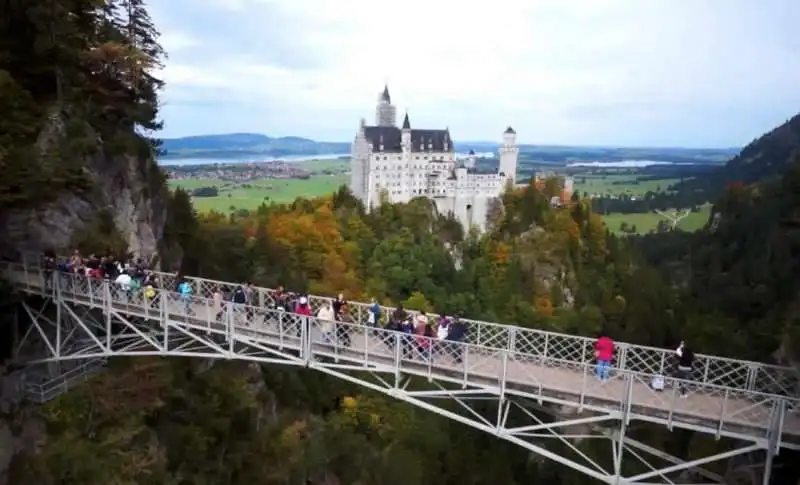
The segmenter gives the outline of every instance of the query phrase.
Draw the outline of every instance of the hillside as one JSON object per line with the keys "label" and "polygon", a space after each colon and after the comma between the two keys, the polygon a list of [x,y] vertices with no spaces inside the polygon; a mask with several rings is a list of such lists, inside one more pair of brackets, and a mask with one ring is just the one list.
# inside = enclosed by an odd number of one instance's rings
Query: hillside
{"label": "hillside", "polygon": [[756,139],[745,147],[738,154],[717,170],[676,185],[674,189],[678,192],[689,194],[693,193],[708,200],[714,200],[723,194],[725,189],[731,184],[741,184],[746,185],[781,176],[788,168],[796,154],[800,153],[800,113],[776,128]]}
{"label": "hillside", "polygon": [[230,134],[206,135],[167,139],[162,140],[163,158],[215,158],[229,156],[240,156],[245,154],[264,155],[275,157],[298,155],[339,154],[345,154],[350,152],[350,143],[319,142],[304,138],[291,136],[274,138],[265,135],[248,133],[235,133]]}
{"label": "hillside", "polygon": [[143,66],[158,66],[164,56],[152,24],[140,2],[122,11],[118,1],[101,11],[97,2],[69,2],[35,10],[14,2],[4,2],[0,8],[0,151],[0,255],[9,256],[24,250],[31,251],[69,247],[73,242],[114,225],[126,246],[145,257],[155,255],[163,231],[167,195],[165,178],[154,161],[157,142],[141,134],[160,129],[157,93],[164,84]]}
{"label": "hillside", "polygon": [[[350,154],[350,144],[345,142],[320,142],[298,136],[276,137],[252,133],[234,133],[205,135],[162,139],[163,159],[190,158],[235,158],[249,155],[278,157],[295,155]],[[638,160],[709,165],[719,164],[729,159],[737,153],[739,149],[709,149],[625,147],[591,147],[520,144],[520,164],[552,164],[563,165],[570,161],[615,161]],[[457,152],[465,153],[473,149],[478,154],[495,153],[499,150],[499,143],[480,141],[462,141],[455,144]]]}
{"label": "hillside", "polygon": [[727,164],[714,172],[677,186],[679,192],[671,196],[715,201],[706,230],[695,233],[676,233],[642,237],[636,243],[649,262],[661,269],[691,304],[692,312],[702,316],[709,332],[715,328],[729,333],[743,353],[761,346],[774,349],[774,357],[785,362],[800,361],[800,283],[796,275],[800,272],[797,256],[800,251],[800,218],[800,114],[752,142]]}

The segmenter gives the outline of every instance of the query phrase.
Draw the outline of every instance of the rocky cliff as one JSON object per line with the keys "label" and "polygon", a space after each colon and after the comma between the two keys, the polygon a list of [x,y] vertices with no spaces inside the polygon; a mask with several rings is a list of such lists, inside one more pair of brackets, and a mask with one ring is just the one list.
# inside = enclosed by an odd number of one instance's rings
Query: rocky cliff
{"label": "rocky cliff", "polygon": [[[162,237],[166,214],[167,188],[159,180],[159,176],[141,168],[153,165],[152,170],[157,170],[153,164],[133,155],[111,154],[104,141],[87,126],[90,141],[88,149],[83,151],[85,160],[80,160],[89,189],[81,194],[66,191],[49,197],[47,202],[24,209],[14,209],[0,214],[0,227],[5,228],[0,235],[0,253],[6,257],[14,257],[23,251],[41,251],[47,249],[67,251],[75,234],[86,229],[101,211],[111,215],[117,229],[126,240],[130,251],[145,258],[157,254],[158,244]],[[37,140],[37,151],[44,159],[68,138],[67,121],[62,116],[54,115],[46,123]]]}

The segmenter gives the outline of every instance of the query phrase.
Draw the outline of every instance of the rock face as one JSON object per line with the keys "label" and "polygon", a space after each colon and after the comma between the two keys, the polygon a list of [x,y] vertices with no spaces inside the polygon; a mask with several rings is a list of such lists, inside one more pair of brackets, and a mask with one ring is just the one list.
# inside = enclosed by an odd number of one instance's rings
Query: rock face
{"label": "rock face", "polygon": [[[5,228],[0,235],[0,252],[7,257],[16,257],[22,252],[38,252],[48,249],[67,251],[74,233],[83,230],[96,219],[99,212],[106,211],[113,216],[116,227],[127,239],[130,251],[147,258],[155,255],[162,236],[166,215],[167,192],[165,187],[153,187],[142,167],[143,163],[135,157],[127,155],[109,156],[104,153],[102,140],[95,136],[97,149],[84,161],[85,171],[91,187],[87,194],[62,193],[54,200],[34,209],[14,210],[0,215],[0,227]],[[41,133],[37,142],[38,151],[44,154],[66,138],[65,120],[59,116],[52,116]]]}

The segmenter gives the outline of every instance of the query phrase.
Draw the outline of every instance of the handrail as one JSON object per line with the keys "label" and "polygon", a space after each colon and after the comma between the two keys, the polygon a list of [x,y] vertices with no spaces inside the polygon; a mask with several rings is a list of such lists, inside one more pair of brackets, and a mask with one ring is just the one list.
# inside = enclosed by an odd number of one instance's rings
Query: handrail
{"label": "handrail", "polygon": [[[555,400],[554,394],[564,393],[573,396],[569,401],[591,409],[618,409],[626,397],[618,394],[620,380],[636,387],[632,404],[639,416],[662,415],[670,422],[690,422],[697,419],[713,422],[719,433],[736,427],[758,428],[768,435],[774,412],[779,412],[787,434],[800,435],[800,399],[722,385],[681,380],[670,377],[664,378],[672,392],[659,392],[648,386],[655,374],[628,370],[617,366],[612,371],[611,382],[603,384],[593,376],[594,365],[589,359],[578,361],[561,358],[556,355],[526,353],[517,349],[503,349],[466,342],[443,341],[433,338],[409,335],[380,328],[366,328],[360,323],[336,322],[331,342],[321,338],[327,324],[314,318],[257,306],[228,303],[221,309],[211,299],[199,296],[186,298],[177,293],[161,289],[152,300],[128,293],[105,280],[94,280],[72,274],[59,274],[55,280],[57,295],[84,304],[181,326],[188,330],[211,332],[235,339],[261,339],[269,345],[296,348],[303,357],[327,356],[355,361],[361,365],[394,365],[403,371],[444,378],[450,373],[457,382],[488,382],[507,393],[520,392],[507,385],[522,386],[541,398]],[[45,291],[43,280],[20,272],[18,266],[10,275],[29,291]],[[691,388],[690,400],[679,399],[675,390],[679,385]],[[415,343],[423,343],[432,350],[434,358],[415,351]],[[362,344],[342,342],[348,334],[361,336]],[[455,353],[463,357],[454,364],[449,362]],[[412,350],[410,355],[401,355],[400,348]],[[223,313],[222,319],[217,319],[220,309]]]}
{"label": "handrail", "polygon": [[[792,395],[800,392],[800,376],[795,368],[697,353],[694,364],[695,377],[702,382],[715,383],[719,381],[728,385],[755,390],[761,388],[772,389],[773,394]],[[544,346],[554,343],[562,348],[565,353],[575,353],[577,349],[592,352],[595,339],[549,331],[461,318],[473,328],[469,338],[476,343],[486,344],[498,348],[511,348],[513,339],[530,348],[535,347],[535,342],[544,340]],[[629,370],[649,372],[664,375],[669,373],[675,358],[674,351],[665,349],[617,341],[616,361]],[[210,295],[214,286],[231,290],[239,284],[189,276],[184,277],[195,284],[198,294]],[[366,324],[369,304],[350,301],[349,305],[358,309],[354,317],[358,323]],[[260,302],[273,302],[274,289],[253,286],[253,291],[258,297]],[[309,295],[309,302],[316,312],[324,302],[331,302],[332,298]],[[170,282],[163,288],[174,288],[176,275],[172,273],[156,272],[162,282]],[[386,315],[392,308],[381,306],[382,314]],[[431,317],[439,316],[430,312]]]}
{"label": "handrail", "polygon": [[46,389],[54,387],[70,381],[74,378],[86,375],[106,365],[106,359],[100,358],[88,360],[85,362],[43,382],[35,383],[30,382],[25,384],[26,389],[37,390],[44,393]]}
{"label": "handrail", "polygon": [[[723,385],[733,388],[765,392],[776,395],[797,395],[800,391],[800,376],[795,368],[697,353],[694,363],[694,379],[698,382]],[[584,360],[593,354],[594,339],[549,331],[468,319],[460,319],[471,327],[465,341],[499,349],[520,350],[529,353],[556,353],[568,360]],[[622,369],[650,374],[670,375],[675,361],[675,351],[617,341],[615,363]],[[193,284],[197,295],[210,295],[217,286],[229,292],[240,284],[198,277],[186,276],[187,280]],[[261,307],[274,303],[274,289],[253,286],[252,291]],[[367,326],[368,304],[350,301],[349,306],[357,310],[350,315],[359,324]],[[161,288],[175,288],[177,276],[173,273],[154,272],[159,278]],[[333,301],[328,297],[309,295],[309,301],[315,313],[324,302]],[[39,271],[39,259],[32,266],[23,262],[23,268]],[[382,314],[386,315],[392,308],[381,306]],[[430,314],[433,318],[439,315]]]}

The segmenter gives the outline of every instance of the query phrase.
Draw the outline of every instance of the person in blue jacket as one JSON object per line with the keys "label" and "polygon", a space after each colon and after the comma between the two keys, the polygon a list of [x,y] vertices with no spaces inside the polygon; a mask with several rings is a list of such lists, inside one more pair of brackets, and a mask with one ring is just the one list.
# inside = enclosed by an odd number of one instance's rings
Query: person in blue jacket
{"label": "person in blue jacket", "polygon": [[368,309],[369,312],[368,317],[368,326],[375,328],[380,327],[381,308],[374,298],[372,298],[371,303]]}
{"label": "person in blue jacket", "polygon": [[180,298],[184,306],[185,314],[188,316],[193,316],[194,313],[191,307],[193,291],[191,285],[185,278],[181,278],[181,281],[178,286],[178,291],[180,295]]}

